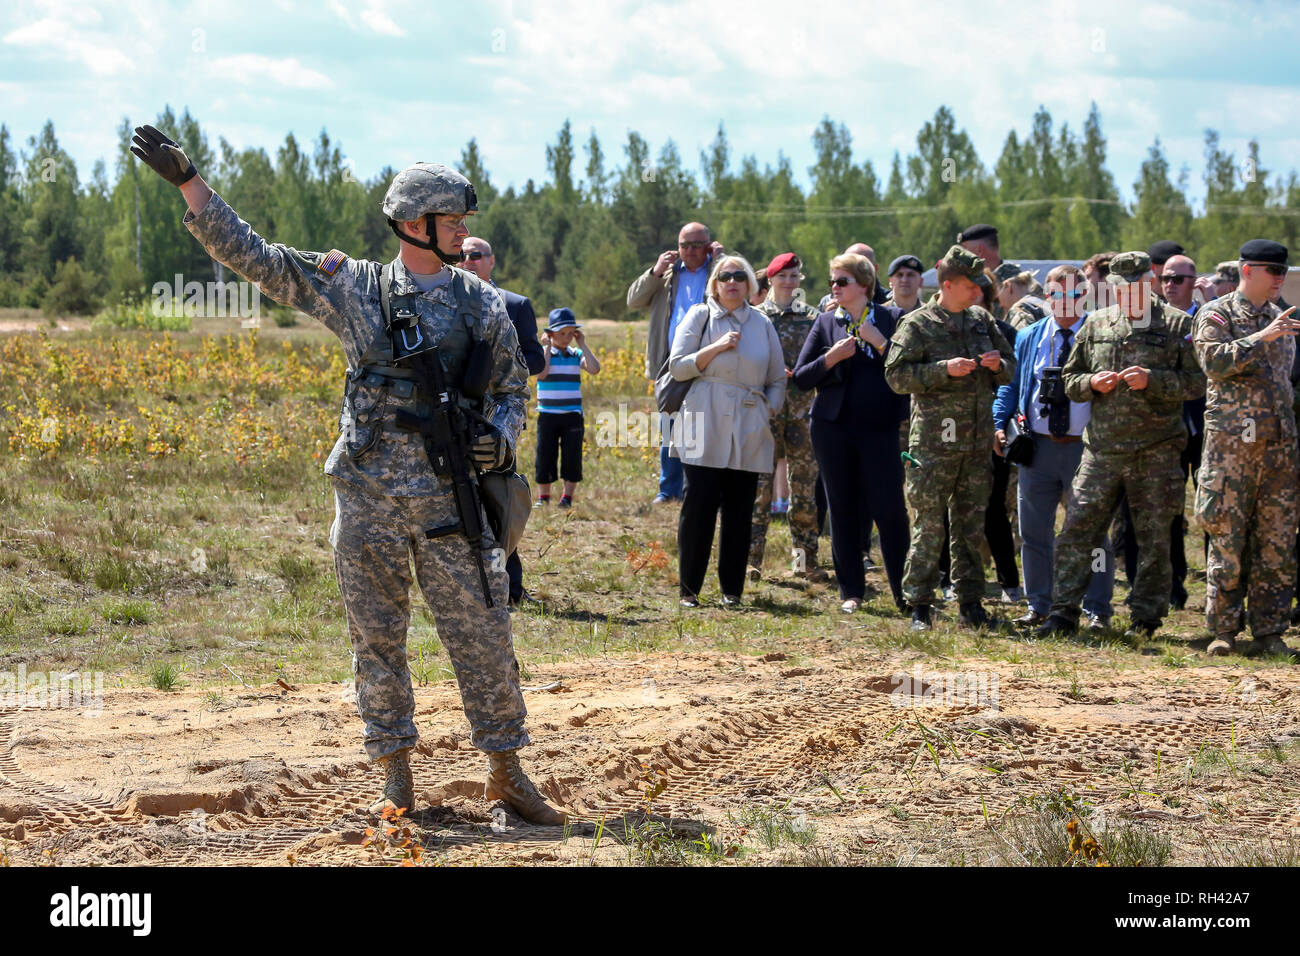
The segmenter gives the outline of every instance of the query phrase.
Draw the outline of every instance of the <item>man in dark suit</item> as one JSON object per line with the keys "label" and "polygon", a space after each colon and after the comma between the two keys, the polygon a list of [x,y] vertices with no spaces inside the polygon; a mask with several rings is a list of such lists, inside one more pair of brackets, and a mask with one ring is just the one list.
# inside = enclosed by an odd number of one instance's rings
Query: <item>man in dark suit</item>
{"label": "man in dark suit", "polygon": [[[536,318],[531,301],[526,297],[505,289],[497,288],[503,299],[507,313],[516,330],[524,362],[530,375],[536,376],[545,367],[545,355],[538,340]],[[460,265],[484,281],[492,283],[491,274],[495,265],[495,257],[488,242],[482,238],[468,237],[463,244],[464,261]],[[511,607],[517,607],[520,601],[534,601],[522,585],[522,565],[516,550],[507,559],[506,568],[509,579],[509,602]]]}

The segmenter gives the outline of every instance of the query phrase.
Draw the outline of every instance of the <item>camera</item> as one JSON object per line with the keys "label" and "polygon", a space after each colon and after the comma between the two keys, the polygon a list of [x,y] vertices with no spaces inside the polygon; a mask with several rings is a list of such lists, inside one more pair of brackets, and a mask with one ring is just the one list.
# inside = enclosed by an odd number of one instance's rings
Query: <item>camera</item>
{"label": "camera", "polygon": [[1062,372],[1062,367],[1056,366],[1049,366],[1042,369],[1038,399],[1045,407],[1052,405],[1068,402]]}

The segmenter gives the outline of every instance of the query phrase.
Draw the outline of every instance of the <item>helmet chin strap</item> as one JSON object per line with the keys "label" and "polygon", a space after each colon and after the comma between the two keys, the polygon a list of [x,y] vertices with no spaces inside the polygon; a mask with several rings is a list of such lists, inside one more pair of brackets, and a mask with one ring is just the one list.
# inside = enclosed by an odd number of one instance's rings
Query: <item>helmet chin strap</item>
{"label": "helmet chin strap", "polygon": [[[434,252],[445,265],[460,265],[464,259],[464,253],[452,254],[445,253],[436,245],[436,238],[432,241],[421,240],[406,234],[400,227],[396,220],[389,219],[390,226],[399,239],[419,248]],[[426,216],[426,227],[428,234],[432,237],[436,237],[436,227],[433,214],[429,212]]]}

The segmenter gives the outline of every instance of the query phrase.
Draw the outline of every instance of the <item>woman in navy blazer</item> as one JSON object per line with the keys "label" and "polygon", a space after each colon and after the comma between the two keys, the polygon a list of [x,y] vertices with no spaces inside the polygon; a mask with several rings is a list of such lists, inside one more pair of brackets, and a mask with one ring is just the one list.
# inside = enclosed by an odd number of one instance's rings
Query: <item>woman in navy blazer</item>
{"label": "woman in navy blazer", "polygon": [[832,557],[845,613],[856,612],[865,596],[862,531],[874,522],[878,530],[886,572],[896,605],[905,612],[901,584],[908,545],[908,521],[903,491],[904,478],[899,446],[899,422],[908,414],[908,399],[892,391],[884,380],[884,361],[891,337],[903,315],[898,308],[871,302],[876,280],[870,261],[861,255],[842,255],[830,260],[832,290],[838,308],[818,316],[801,350],[792,378],[801,389],[817,391],[811,409],[811,438],[831,512]]}

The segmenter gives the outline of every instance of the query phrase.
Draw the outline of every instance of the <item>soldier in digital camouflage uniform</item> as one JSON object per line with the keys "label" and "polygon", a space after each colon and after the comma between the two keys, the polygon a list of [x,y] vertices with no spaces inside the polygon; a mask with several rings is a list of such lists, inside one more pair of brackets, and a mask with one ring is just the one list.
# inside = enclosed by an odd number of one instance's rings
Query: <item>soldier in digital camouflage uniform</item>
{"label": "soldier in digital camouflage uniform", "polygon": [[[464,533],[427,539],[424,531],[460,522],[449,485],[433,473],[421,435],[396,427],[396,410],[426,415],[432,406],[415,373],[402,360],[431,343],[439,349],[449,385],[457,387],[475,338],[488,342],[491,353],[490,382],[480,408],[486,426],[469,451],[476,467],[487,470],[510,465],[525,417],[527,372],[517,338],[498,292],[469,273],[451,267],[468,232],[464,218],[477,209],[472,185],[454,170],[422,162],[398,173],[385,197],[382,210],[402,242],[391,266],[330,253],[303,252],[264,240],[206,185],[180,147],[150,126],[137,128],[132,152],[183,192],[189,208],[184,222],[213,258],[251,280],[269,297],[314,316],[340,338],[349,366],[340,436],[324,467],[334,486],[336,513],[330,536],[353,649],[357,701],[368,755],[386,767],[383,802],[411,810],[416,800],[408,756],[418,740],[406,647],[412,557],[418,582],[455,670],[474,745],[489,755],[488,797],[504,799],[529,821],[557,826],[566,819],[542,799],[519,765],[517,750],[529,742],[507,607],[507,574],[489,529],[483,546],[492,606],[487,606],[474,557]],[[393,327],[387,329],[381,304],[381,273],[388,267],[391,280]],[[480,404],[456,395],[465,408]]]}
{"label": "soldier in digital camouflage uniform", "polygon": [[1100,543],[1122,494],[1127,494],[1139,542],[1139,562],[1129,599],[1132,621],[1128,638],[1149,637],[1158,629],[1168,609],[1172,575],[1169,546],[1171,521],[1181,506],[1183,481],[1179,458],[1188,437],[1182,414],[1183,402],[1203,394],[1206,385],[1191,344],[1192,318],[1152,295],[1149,256],[1141,251],[1118,254],[1112,261],[1108,281],[1117,286],[1117,303],[1091,313],[1078,335],[1063,370],[1066,395],[1073,401],[1093,403],[1084,435],[1084,453],[1075,477],[1064,525],[1056,540],[1056,564],[1051,615],[1039,631],[1040,636],[1074,633],[1095,560],[1103,560]]}
{"label": "soldier in digital camouflage uniform", "polygon": [[1194,340],[1196,354],[1207,378],[1204,449],[1196,496],[1196,513],[1210,538],[1207,572],[1206,622],[1213,639],[1207,650],[1213,656],[1235,651],[1235,637],[1244,624],[1243,605],[1248,605],[1250,630],[1257,643],[1270,653],[1291,653],[1280,635],[1287,629],[1295,575],[1294,530],[1297,518],[1297,482],[1300,478],[1292,376],[1296,350],[1295,333],[1300,324],[1270,301],[1284,282],[1288,249],[1273,241],[1256,239],[1242,245],[1239,289],[1206,305],[1196,314]]}
{"label": "soldier in digital camouflage uniform", "polygon": [[903,582],[903,596],[913,609],[912,629],[925,630],[931,626],[931,606],[939,576],[945,511],[949,517],[953,583],[963,625],[977,627],[992,623],[982,604],[985,583],[979,545],[984,533],[984,518],[992,481],[990,450],[994,433],[992,410],[994,386],[1011,382],[1015,366],[1012,349],[988,312],[973,304],[983,298],[977,280],[983,276],[984,261],[955,244],[937,266],[940,292],[925,305],[904,317],[894,334],[885,365],[885,379],[893,391],[912,395],[906,492],[908,505],[915,513]]}
{"label": "soldier in digital camouflage uniform", "polygon": [[[818,533],[815,496],[818,467],[812,448],[809,427],[809,415],[814,393],[798,389],[791,377],[787,382],[786,402],[772,421],[776,460],[787,459],[790,500],[787,514],[795,555],[795,568],[814,580],[824,580],[829,576],[818,565]],[[757,308],[770,318],[781,341],[788,376],[794,366],[818,312],[799,297],[792,297],[784,307],[776,302],[785,291],[785,279],[777,280],[777,275],[788,270],[797,275],[802,263],[793,253],[783,253],[772,260],[767,269],[772,292]],[[749,561],[751,581],[761,577],[773,489],[773,474],[764,474],[760,476],[753,517]]]}

